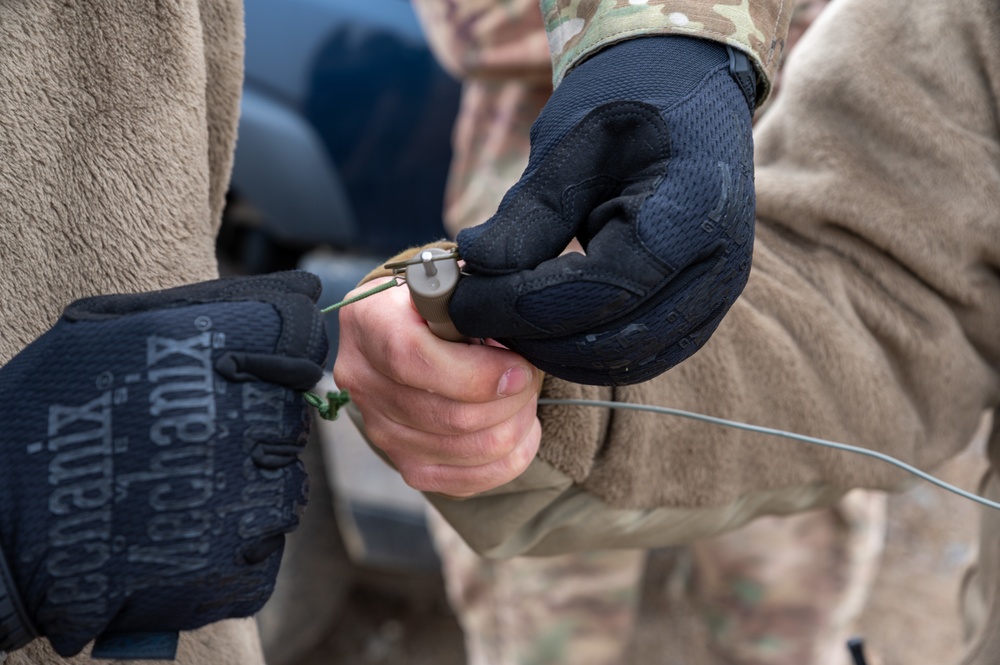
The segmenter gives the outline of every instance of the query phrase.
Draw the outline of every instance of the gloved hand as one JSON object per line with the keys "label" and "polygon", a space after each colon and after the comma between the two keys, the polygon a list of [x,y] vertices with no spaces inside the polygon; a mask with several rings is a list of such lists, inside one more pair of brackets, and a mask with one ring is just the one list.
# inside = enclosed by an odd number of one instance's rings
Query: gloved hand
{"label": "gloved hand", "polygon": [[[689,357],[707,341],[746,283],[750,267],[754,217],[751,124],[755,85],[751,65],[743,54],[713,42],[675,36],[636,38],[604,49],[572,70],[556,89],[531,129],[531,156],[525,173],[505,196],[496,214],[483,225],[462,231],[456,239],[469,276],[460,282],[448,309],[458,331],[470,337],[494,338],[547,372],[572,382],[603,385],[644,382]],[[557,257],[575,236],[587,252]]]}
{"label": "gloved hand", "polygon": [[249,616],[259,609],[272,591],[286,533],[295,528],[307,497],[307,478],[299,458],[308,430],[308,414],[300,393],[320,380],[327,344],[324,322],[315,304],[321,286],[308,273],[292,272],[258,277],[223,279],[152,293],[95,297],[71,303],[55,326],[0,369],[0,544],[7,569],[0,571],[0,651],[13,649],[36,634],[46,636],[60,656],[72,656],[101,633],[190,630],[224,618]]}

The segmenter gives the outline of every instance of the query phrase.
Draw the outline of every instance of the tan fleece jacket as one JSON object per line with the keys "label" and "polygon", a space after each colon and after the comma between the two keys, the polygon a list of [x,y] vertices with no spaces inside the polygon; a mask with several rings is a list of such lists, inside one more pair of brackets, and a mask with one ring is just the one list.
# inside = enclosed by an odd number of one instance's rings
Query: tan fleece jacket
{"label": "tan fleece jacket", "polygon": [[[242,73],[242,6],[239,0],[22,0],[0,3],[0,295],[0,364],[52,325],[65,305],[75,298],[103,293],[151,290],[215,277],[214,241],[231,166]],[[244,665],[263,662],[253,621],[225,622],[182,636],[179,663]],[[8,657],[6,665],[97,662],[83,656],[65,661],[51,652],[45,640],[39,640]]]}
{"label": "tan fleece jacket", "polygon": [[[1000,405],[1000,183],[1000,6],[993,0],[838,0],[813,27],[788,63],[782,94],[758,127],[756,167],[758,223],[753,272],[745,292],[703,351],[653,382],[607,390],[547,380],[545,397],[575,396],[664,405],[845,442],[884,452],[929,470],[967,446],[983,411]],[[684,542],[739,525],[759,514],[788,512],[830,503],[851,487],[899,488],[908,477],[885,463],[840,452],[663,416],[568,407],[541,407],[544,436],[537,461],[515,482],[467,501],[430,498],[473,547],[488,555],[545,554],[614,546],[652,546]]]}
{"label": "tan fleece jacket", "polygon": [[214,240],[231,166],[242,72],[242,6],[238,0],[179,0],[168,2],[118,0],[25,0],[0,4],[0,219],[0,260],[5,268],[0,274],[0,362],[4,362],[55,321],[66,302],[79,297],[114,291],[136,291],[171,286],[216,276]]}

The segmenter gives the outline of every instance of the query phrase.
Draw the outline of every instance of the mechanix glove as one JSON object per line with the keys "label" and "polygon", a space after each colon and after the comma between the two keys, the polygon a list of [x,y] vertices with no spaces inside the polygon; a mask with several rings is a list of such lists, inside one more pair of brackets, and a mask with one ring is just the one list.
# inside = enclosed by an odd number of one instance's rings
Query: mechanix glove
{"label": "mechanix glove", "polygon": [[[468,277],[460,281],[448,309],[457,329],[466,336],[495,338],[548,373],[576,383],[611,385],[644,382],[689,357],[706,342],[744,287],[750,270],[754,222],[753,157],[751,124],[756,82],[749,60],[742,53],[713,42],[678,36],[653,36],[629,40],[604,49],[572,70],[555,90],[531,130],[531,154],[525,173],[505,196],[496,214],[484,224],[461,232],[457,239]],[[575,236],[587,253],[559,256]]]}
{"label": "mechanix glove", "polygon": [[286,534],[296,527],[307,497],[307,479],[299,457],[307,435],[309,417],[300,393],[318,382],[328,347],[324,324],[315,303],[321,286],[308,273],[292,272],[258,277],[224,279],[151,293],[94,297],[72,303],[55,325],[0,370],[0,651],[10,651],[44,635],[61,656],[73,656],[97,636],[194,629],[221,619],[253,615],[271,594]]}

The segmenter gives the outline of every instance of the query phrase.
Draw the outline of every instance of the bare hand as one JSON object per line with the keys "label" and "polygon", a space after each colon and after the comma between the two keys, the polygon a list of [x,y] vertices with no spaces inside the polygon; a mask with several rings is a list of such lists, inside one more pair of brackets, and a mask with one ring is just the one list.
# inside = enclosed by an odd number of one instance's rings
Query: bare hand
{"label": "bare hand", "polygon": [[542,430],[536,414],[540,372],[515,352],[494,346],[446,342],[436,337],[412,306],[406,288],[396,288],[351,305],[340,311],[340,344],[333,375],[338,386],[347,390],[363,416],[368,439],[388,456],[408,484],[418,490],[462,497],[493,489],[514,479],[526,469],[537,452]]}

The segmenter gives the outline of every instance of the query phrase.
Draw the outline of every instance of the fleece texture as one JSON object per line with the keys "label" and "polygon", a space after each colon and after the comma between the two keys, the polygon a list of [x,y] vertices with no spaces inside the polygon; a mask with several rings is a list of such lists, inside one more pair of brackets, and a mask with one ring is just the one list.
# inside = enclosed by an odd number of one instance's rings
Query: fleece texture
{"label": "fleece texture", "polygon": [[[248,618],[217,623],[197,631],[181,633],[176,660],[170,662],[174,665],[265,665],[254,618]],[[64,659],[54,654],[44,640],[36,640],[23,649],[9,655],[5,665],[164,665],[164,661],[119,661],[95,660],[88,657],[89,648],[76,657]]]}
{"label": "fleece texture", "polygon": [[[968,445],[982,416],[1000,404],[1000,26],[1000,5],[990,0],[839,0],[814,24],[786,65],[784,91],[755,130],[757,231],[751,275],[745,291],[704,348],[687,361],[649,382],[619,388],[584,386],[546,376],[541,397],[610,400],[666,406],[847,443],[886,453],[923,469],[933,469]],[[821,505],[854,487],[898,490],[913,481],[904,471],[867,457],[657,414],[550,405],[539,407],[543,436],[534,474],[469,501],[432,500],[461,534],[503,552],[527,551],[520,545],[502,548],[506,536],[526,528],[532,539],[551,537],[531,552],[553,554],[600,540],[599,533],[578,540],[565,529],[594,530],[598,521],[567,526],[565,503],[582,491],[609,509],[607,519],[621,525],[620,511],[720,509],[746,502],[772,505],[779,496],[785,511]],[[635,528],[619,544],[649,546],[679,542],[669,532],[638,537]],[[517,517],[500,518],[483,534],[484,514],[509,515],[521,493],[525,498]]]}
{"label": "fleece texture", "polygon": [[[929,470],[967,446],[983,412],[1000,404],[1000,131],[997,94],[1000,89],[1000,5],[990,0],[839,0],[818,20],[787,63],[784,92],[765,116],[756,133],[757,236],[753,268],[746,290],[707,345],[690,360],[648,383],[611,390],[572,385],[549,377],[542,396],[575,396],[664,405],[835,440],[884,452]],[[576,407],[542,407],[544,435],[540,457],[613,508],[700,507],[724,505],[750,493],[806,486],[898,488],[906,476],[887,464],[849,454],[659,415],[618,412],[599,418]]]}
{"label": "fleece texture", "polygon": [[0,150],[0,294],[0,362],[4,362],[53,323],[64,305],[74,299],[100,293],[151,290],[215,277],[214,240],[231,168],[242,73],[242,4],[236,0],[91,0],[25,0],[0,5]]}
{"label": "fleece texture", "polygon": [[[214,241],[228,184],[238,116],[243,57],[242,3],[237,0],[23,0],[0,3],[0,220],[0,363],[4,363],[55,322],[64,306],[74,299],[103,293],[148,291],[216,277]],[[178,664],[263,663],[254,622],[222,622],[182,637]],[[82,656],[67,661],[55,655],[44,640],[39,640],[8,657],[6,665],[98,662]]]}

